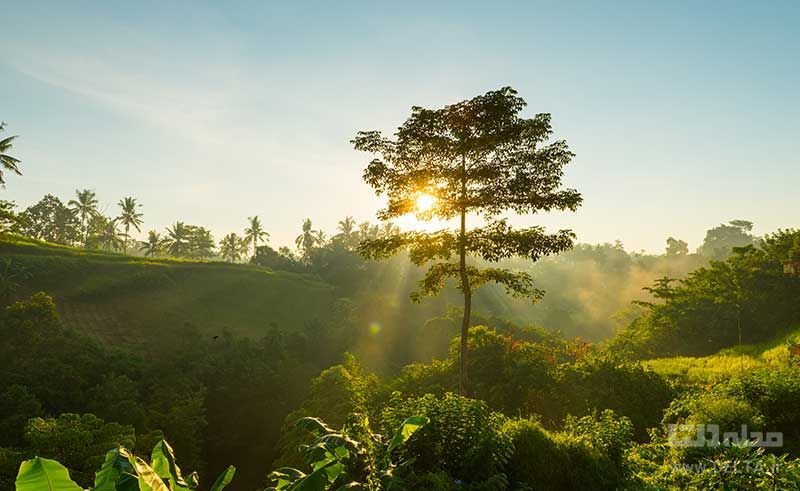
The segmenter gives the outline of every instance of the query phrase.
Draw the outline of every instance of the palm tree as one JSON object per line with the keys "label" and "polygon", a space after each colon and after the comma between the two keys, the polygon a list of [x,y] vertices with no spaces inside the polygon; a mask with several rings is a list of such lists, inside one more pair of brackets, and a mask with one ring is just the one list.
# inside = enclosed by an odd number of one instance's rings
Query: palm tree
{"label": "palm tree", "polygon": [[117,220],[102,216],[98,216],[96,220],[93,241],[103,249],[107,251],[116,251],[121,249],[125,242],[124,237],[118,229],[118,224]]}
{"label": "palm tree", "polygon": [[295,243],[298,250],[301,251],[303,259],[307,262],[310,258],[310,253],[316,245],[324,241],[324,233],[318,230],[312,230],[312,223],[310,219],[304,219],[302,227],[302,233],[296,238]]}
{"label": "palm tree", "polygon": [[160,255],[162,251],[163,247],[163,240],[160,235],[156,231],[152,230],[148,232],[148,237],[147,241],[141,243],[141,248],[143,252],[146,257],[154,257]]}
{"label": "palm tree", "polygon": [[249,227],[245,229],[244,240],[246,244],[252,243],[253,247],[253,257],[255,257],[258,243],[260,240],[264,239],[265,241],[269,239],[269,235],[263,228],[258,216],[251,217],[248,217]]}
{"label": "palm tree", "polygon": [[127,197],[119,201],[118,205],[121,209],[121,213],[117,219],[124,227],[125,233],[124,232],[125,240],[123,247],[123,253],[127,254],[127,243],[130,238],[129,231],[131,227],[135,228],[137,232],[141,232],[140,227],[143,222],[142,218],[143,214],[138,212],[137,208],[141,206],[137,203],[135,198],[131,197]]}
{"label": "palm tree", "polygon": [[239,237],[236,233],[230,233],[223,238],[220,242],[220,254],[225,260],[229,260],[231,262],[235,262],[241,259],[242,255],[247,252],[248,243],[247,239],[243,237]]}
{"label": "palm tree", "polygon": [[184,222],[176,222],[171,228],[167,228],[167,237],[164,238],[164,245],[169,254],[178,257],[187,255],[189,251],[189,244],[192,233],[192,228],[184,224]]}
{"label": "palm tree", "polygon": [[[17,138],[17,136],[11,136],[4,139],[0,140],[0,186],[5,186],[5,182],[3,176],[3,171],[7,170],[18,175],[22,175],[18,167],[20,160],[5,153],[13,148],[13,140]],[[5,129],[5,123],[0,123],[0,132]]]}
{"label": "palm tree", "polygon": [[76,216],[80,217],[81,233],[83,237],[83,244],[86,248],[88,240],[88,231],[89,220],[99,214],[97,209],[98,203],[95,192],[88,189],[76,190],[76,195],[77,199],[70,200],[67,205],[72,208]]}
{"label": "palm tree", "polygon": [[345,248],[350,249],[356,246],[358,242],[358,238],[356,230],[356,222],[351,216],[347,216],[345,219],[338,222],[338,228],[339,232],[336,236]]}

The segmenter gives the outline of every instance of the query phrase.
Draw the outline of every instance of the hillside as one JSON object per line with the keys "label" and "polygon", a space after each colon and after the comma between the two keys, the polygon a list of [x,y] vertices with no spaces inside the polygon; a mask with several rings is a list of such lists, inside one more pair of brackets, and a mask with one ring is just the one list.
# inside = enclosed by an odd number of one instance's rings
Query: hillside
{"label": "hillside", "polygon": [[709,356],[697,357],[682,356],[657,358],[642,363],[663,377],[675,379],[692,384],[708,384],[724,380],[741,373],[767,367],[776,368],[788,365],[790,356],[789,349],[789,343],[797,343],[800,339],[800,325],[768,341],[727,348]]}
{"label": "hillside", "polygon": [[114,345],[136,345],[148,337],[161,335],[189,325],[195,327],[204,335],[215,336],[228,329],[235,334],[253,337],[263,336],[273,326],[283,332],[291,332],[323,318],[333,299],[332,288],[306,275],[273,271],[248,265],[135,257],[71,248],[20,237],[0,235],[0,257],[11,259],[15,266],[21,266],[28,275],[14,296],[20,298],[37,291],[45,291],[54,297],[65,325],[95,336]]}

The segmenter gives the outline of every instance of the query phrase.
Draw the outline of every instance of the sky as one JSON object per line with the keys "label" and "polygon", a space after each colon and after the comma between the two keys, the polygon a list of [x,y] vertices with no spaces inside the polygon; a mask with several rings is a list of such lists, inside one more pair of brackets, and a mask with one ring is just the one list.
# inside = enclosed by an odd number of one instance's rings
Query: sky
{"label": "sky", "polygon": [[412,105],[438,107],[509,85],[529,102],[524,114],[552,113],[555,137],[566,140],[577,156],[566,170],[564,183],[583,192],[584,204],[578,212],[517,217],[514,224],[574,229],[581,243],[623,242],[627,250],[662,251],[667,236],[682,238],[697,248],[708,228],[733,219],[750,219],[758,234],[799,225],[800,157],[800,1],[742,2],[353,2],[182,1],[74,2],[15,2],[4,9],[4,34],[0,49],[0,117],[18,137],[12,154],[22,160],[23,177],[9,176],[0,196],[26,208],[49,192],[67,201],[77,189],[95,189],[103,210],[112,215],[120,198],[133,195],[142,203],[146,229],[162,230],[178,220],[210,228],[216,237],[244,230],[247,216],[260,215],[275,247],[292,244],[307,216],[316,227],[333,233],[337,221],[348,215],[371,221],[382,202],[360,178],[369,156],[355,151],[349,142],[358,130],[378,129],[390,133],[406,119]]}

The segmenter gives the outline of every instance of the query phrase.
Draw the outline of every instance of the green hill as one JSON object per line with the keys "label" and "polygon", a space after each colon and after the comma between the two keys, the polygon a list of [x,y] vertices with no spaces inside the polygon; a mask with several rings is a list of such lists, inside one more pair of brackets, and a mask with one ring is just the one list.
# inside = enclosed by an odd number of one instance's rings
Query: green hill
{"label": "green hill", "polygon": [[28,275],[14,296],[20,298],[37,291],[44,291],[54,297],[65,325],[95,336],[114,345],[134,345],[189,324],[195,327],[204,335],[217,335],[228,329],[235,334],[256,337],[263,335],[272,327],[284,332],[301,329],[309,323],[324,319],[333,299],[332,287],[305,275],[273,271],[247,265],[167,259],[153,259],[72,248],[15,236],[0,236],[0,258],[9,258],[15,267],[21,266]]}
{"label": "green hill", "polygon": [[644,364],[662,376],[669,378],[680,379],[688,383],[705,384],[721,381],[739,373],[765,367],[779,367],[788,365],[790,357],[789,348],[790,343],[798,343],[800,339],[800,326],[795,326],[772,340],[759,343],[739,346],[724,349],[712,355],[701,357],[694,357],[682,356],[659,358],[645,361]]}

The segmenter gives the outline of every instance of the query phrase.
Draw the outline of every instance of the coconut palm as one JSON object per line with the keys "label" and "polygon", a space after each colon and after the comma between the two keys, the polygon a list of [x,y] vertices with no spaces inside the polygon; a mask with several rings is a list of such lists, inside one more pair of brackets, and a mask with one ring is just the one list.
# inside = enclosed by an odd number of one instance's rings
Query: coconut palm
{"label": "coconut palm", "polygon": [[[6,170],[14,173],[18,175],[22,175],[18,166],[20,160],[5,153],[12,149],[14,140],[18,136],[11,136],[4,139],[0,140],[0,186],[5,186],[4,176],[3,171]],[[5,123],[0,123],[0,132],[5,129]]]}
{"label": "coconut palm", "polygon": [[94,190],[85,189],[83,190],[76,190],[76,199],[68,201],[68,206],[72,209],[76,216],[80,218],[80,228],[84,247],[87,247],[89,232],[89,221],[99,213],[97,208],[98,204]]}
{"label": "coconut palm", "polygon": [[339,240],[344,247],[348,249],[354,248],[358,242],[358,234],[356,230],[356,222],[350,215],[344,219],[338,222],[338,227],[339,233],[334,238]]}
{"label": "coconut palm", "polygon": [[95,244],[106,251],[116,251],[121,250],[125,242],[124,236],[118,228],[118,223],[116,219],[112,219],[98,214],[92,222],[93,230],[91,239],[93,244]]}
{"label": "coconut palm", "polygon": [[297,249],[301,252],[302,258],[307,262],[310,258],[310,254],[314,247],[324,242],[324,233],[321,231],[312,229],[312,223],[310,219],[304,219],[302,227],[302,233],[296,238],[295,242]]}
{"label": "coconut palm", "polygon": [[239,261],[242,257],[243,254],[247,252],[248,242],[249,242],[245,237],[240,237],[235,233],[230,233],[223,238],[220,242],[220,247],[219,251],[223,259],[233,262]]}
{"label": "coconut palm", "polygon": [[189,247],[192,234],[192,227],[185,224],[179,221],[175,223],[172,227],[166,229],[167,235],[164,239],[164,245],[167,251],[170,255],[178,257],[185,256],[189,253]]}
{"label": "coconut palm", "polygon": [[141,232],[140,227],[143,222],[142,218],[143,214],[136,209],[141,206],[137,202],[135,198],[131,197],[127,197],[119,201],[118,205],[121,209],[121,212],[117,219],[124,228],[125,241],[123,247],[123,253],[127,253],[127,244],[130,238],[129,231],[132,226],[137,232]]}
{"label": "coconut palm", "polygon": [[269,235],[263,228],[258,216],[251,217],[248,217],[249,227],[245,229],[245,234],[243,239],[246,244],[252,244],[253,248],[253,256],[255,258],[258,242],[263,239],[265,241],[269,239]]}
{"label": "coconut palm", "polygon": [[141,242],[141,249],[146,257],[153,257],[157,256],[161,254],[163,250],[163,240],[161,236],[156,231],[152,230],[148,232],[148,237],[147,241]]}

